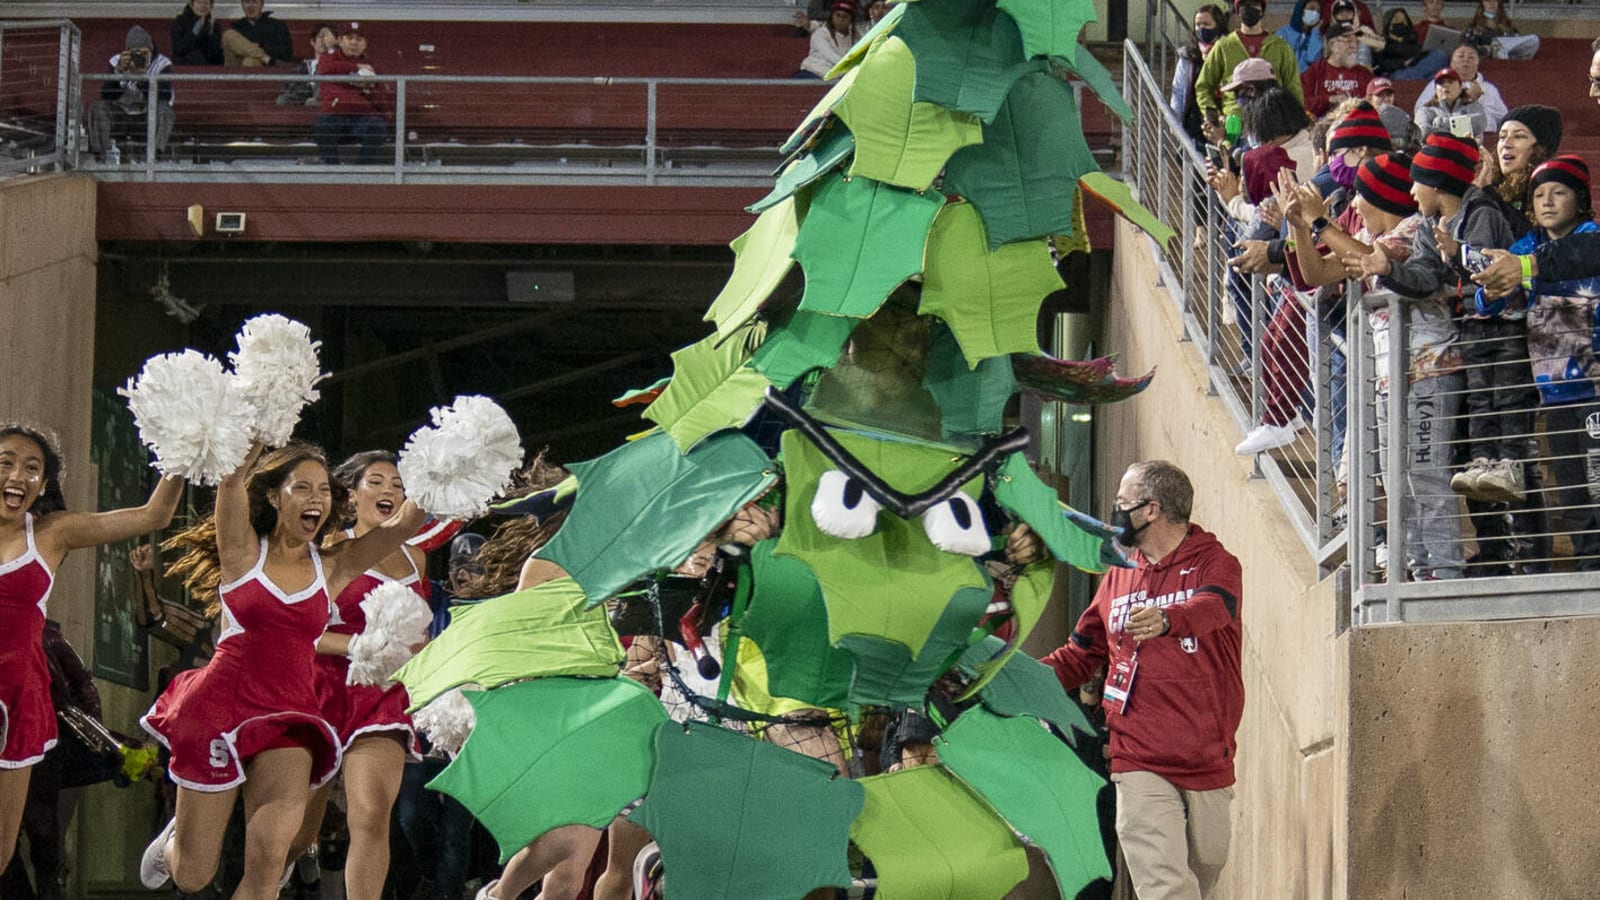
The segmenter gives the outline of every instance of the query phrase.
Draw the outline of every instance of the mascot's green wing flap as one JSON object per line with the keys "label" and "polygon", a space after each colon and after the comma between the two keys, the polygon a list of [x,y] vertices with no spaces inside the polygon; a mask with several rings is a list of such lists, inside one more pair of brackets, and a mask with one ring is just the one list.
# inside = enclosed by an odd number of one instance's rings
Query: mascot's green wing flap
{"label": "mascot's green wing flap", "polygon": [[705,900],[791,900],[821,886],[849,886],[847,854],[850,825],[863,807],[863,790],[857,782],[838,777],[834,766],[764,742],[696,722],[683,727],[667,726],[657,731],[656,764],[646,801],[628,817],[656,836],[665,868],[670,869],[674,895]]}
{"label": "mascot's green wing flap", "polygon": [[935,327],[923,383],[938,404],[943,438],[996,434],[1003,430],[1005,407],[1018,388],[1009,360],[996,357],[980,360],[975,367],[969,368],[956,337],[948,327]]}
{"label": "mascot's green wing flap", "polygon": [[1078,38],[1085,25],[1096,20],[1094,5],[1086,0],[999,0],[998,7],[1016,21],[1026,53],[1030,56],[1058,56],[1075,63],[1080,57]]}
{"label": "mascot's green wing flap", "polygon": [[[974,681],[957,700],[965,700],[978,693],[1001,673],[1034,628],[1048,603],[1054,586],[1055,564],[1048,560],[1041,560],[1025,567],[1012,586],[1009,597],[1013,612],[1013,638],[985,658],[974,657],[970,649],[961,659],[962,664],[970,666],[975,676]],[[989,646],[987,637],[979,646]]]}
{"label": "mascot's green wing flap", "polygon": [[999,900],[1027,875],[1028,865],[1024,849],[1008,827],[992,809],[940,766],[925,766],[859,779],[866,792],[866,804],[851,830],[852,838],[878,871],[877,897],[881,900]]}
{"label": "mascot's green wing flap", "polygon": [[659,397],[644,412],[644,417],[658,424],[671,437],[681,451],[687,452],[710,434],[744,425],[761,404],[770,381],[760,372],[747,365],[754,349],[764,338],[766,328],[763,323],[753,322],[732,333],[726,341],[712,335],[673,353],[674,375]]}
{"label": "mascot's green wing flap", "polygon": [[992,586],[959,590],[951,598],[915,658],[898,642],[879,639],[866,634],[846,634],[838,645],[849,653],[854,661],[855,673],[849,692],[850,701],[857,706],[887,706],[895,708],[921,708],[929,688],[965,648],[993,595]]}
{"label": "mascot's green wing flap", "polygon": [[751,366],[763,374],[778,390],[787,390],[795,380],[813,369],[831,367],[838,359],[844,344],[860,321],[852,318],[795,310],[784,324],[770,326],[766,339],[752,357]]}
{"label": "mascot's green wing flap", "polygon": [[750,551],[754,590],[746,611],[731,627],[760,649],[767,668],[767,692],[773,696],[806,702],[820,708],[838,708],[845,705],[854,668],[850,654],[831,645],[827,631],[827,613],[820,587],[810,569],[800,560],[774,555],[776,539],[759,542]]}
{"label": "mascot's green wing flap", "polygon": [[1164,223],[1150,210],[1133,198],[1130,188],[1126,184],[1102,172],[1089,172],[1080,177],[1079,182],[1081,186],[1103,202],[1109,205],[1135,225],[1151,236],[1159,245],[1164,246],[1176,236],[1176,232]]}
{"label": "mascot's green wing flap", "polygon": [[1057,559],[1085,571],[1098,574],[1106,570],[1108,560],[1119,567],[1128,565],[1121,556],[1112,545],[1117,529],[1071,509],[1059,501],[1055,490],[1042,482],[1021,453],[1008,456],[1000,467],[994,487],[996,503],[1028,524],[1039,536]]}
{"label": "mascot's green wing flap", "polygon": [[586,608],[588,597],[572,578],[559,578],[526,590],[453,609],[451,625],[395,673],[394,680],[405,684],[414,711],[454,687],[469,683],[491,688],[521,679],[562,675],[612,677],[618,672],[625,654],[603,608]]}
{"label": "mascot's green wing flap", "polygon": [[668,720],[662,705],[650,691],[632,680],[620,677],[607,679],[550,678],[528,681],[495,690],[466,692],[476,714],[476,725],[458,757],[427,786],[457,798],[497,838],[503,862],[536,837],[557,826],[579,823],[603,829],[623,808],[648,790],[654,761],[654,732]]}
{"label": "mascot's green wing flap", "polygon": [[[1094,736],[1095,730],[1078,705],[1068,696],[1051,668],[1026,654],[1012,654],[988,683],[980,687],[979,699],[985,708],[1004,716],[1029,716],[1054,723],[1074,744],[1077,735]],[[966,651],[959,666],[967,672],[976,674],[984,663],[1006,653],[1007,645],[1001,638],[991,635]]]}
{"label": "mascot's green wing flap", "polygon": [[919,68],[904,40],[892,36],[870,48],[858,70],[859,76],[851,91],[837,103],[835,114],[848,125],[857,145],[849,173],[917,191],[927,190],[955,151],[983,140],[981,122],[975,116],[913,99]]}
{"label": "mascot's green wing flap", "polygon": [[1037,721],[1028,717],[1002,718],[979,706],[962,713],[935,741],[942,764],[988,802],[1022,836],[1045,851],[1063,897],[1073,897],[1093,879],[1113,876],[1102,840],[1096,803],[1097,795],[1107,782],[1086,766],[1072,750]]}
{"label": "mascot's green wing flap", "polygon": [[922,271],[924,251],[931,222],[945,200],[939,192],[920,193],[900,189],[869,178],[845,178],[835,173],[818,183],[793,252],[803,269],[806,282],[800,310],[864,319],[873,314],[896,286]]}
{"label": "mascot's green wing flap", "polygon": [[944,0],[934,3],[918,3],[908,7],[898,32],[917,60],[915,99],[973,115],[985,122],[993,122],[1013,82],[1025,71],[1040,71],[1046,63],[1026,58],[1020,31],[1012,18],[997,11],[991,0]]}
{"label": "mascot's green wing flap", "polygon": [[764,211],[750,228],[729,243],[735,257],[733,272],[706,312],[704,319],[716,325],[718,339],[724,339],[754,318],[773,292],[782,282],[794,264],[792,254],[799,232],[799,215],[795,198],[786,196]]}
{"label": "mascot's green wing flap", "polygon": [[[751,212],[760,213],[794,197],[797,191],[819,179],[835,168],[854,151],[854,137],[842,122],[834,119],[834,125],[818,136],[817,145],[783,167],[772,190],[768,195],[746,209]],[[735,245],[736,254],[741,249]],[[790,249],[793,242],[791,234]]]}

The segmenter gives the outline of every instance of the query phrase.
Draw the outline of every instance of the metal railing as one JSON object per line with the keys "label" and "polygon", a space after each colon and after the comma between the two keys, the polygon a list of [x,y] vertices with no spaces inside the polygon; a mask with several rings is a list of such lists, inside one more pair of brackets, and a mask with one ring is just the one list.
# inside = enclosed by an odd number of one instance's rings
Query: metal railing
{"label": "metal railing", "polygon": [[82,38],[76,26],[66,20],[0,21],[0,176],[59,170],[68,165],[76,153],[77,117],[79,106],[77,73]]}
{"label": "metal railing", "polygon": [[[780,155],[777,148],[827,87],[816,81],[739,79],[381,75],[363,78],[219,73],[146,75],[136,79],[141,99],[172,91],[170,140],[160,141],[163,111],[154,102],[119,112],[117,94],[126,76],[87,72],[80,76],[93,123],[96,103],[113,118],[114,153],[91,133],[77,156],[77,167],[105,178],[162,181],[212,180],[246,170],[255,181],[324,181],[336,174],[341,182],[421,183],[430,181],[658,183],[767,186]],[[377,116],[325,115],[310,90],[332,83],[361,85],[381,108]]]}

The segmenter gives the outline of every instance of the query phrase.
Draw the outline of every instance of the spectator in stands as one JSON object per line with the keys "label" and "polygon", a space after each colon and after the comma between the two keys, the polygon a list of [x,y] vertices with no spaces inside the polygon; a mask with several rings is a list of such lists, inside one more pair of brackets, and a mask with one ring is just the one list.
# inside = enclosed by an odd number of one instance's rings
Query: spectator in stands
{"label": "spectator in stands", "polygon": [[[1498,130],[1508,108],[1497,88],[1480,75],[1480,53],[1471,44],[1461,44],[1456,47],[1451,55],[1449,67],[1457,73],[1467,98],[1480,104],[1486,116],[1486,127],[1491,134]],[[1434,97],[1436,86],[1431,80],[1417,98],[1413,110],[1414,114],[1420,112],[1421,108]]]}
{"label": "spectator in stands", "polygon": [[1426,43],[1429,30],[1436,25],[1446,28],[1452,28],[1443,18],[1444,0],[1422,0],[1422,18],[1415,23],[1416,39],[1420,45]]}
{"label": "spectator in stands", "polygon": [[886,0],[871,0],[866,6],[866,15],[867,23],[869,27],[876,25],[888,11],[888,5]]}
{"label": "spectator in stands", "polygon": [[1395,90],[1391,79],[1376,76],[1368,84],[1366,90],[1367,99],[1377,111],[1384,126],[1388,129],[1392,148],[1413,154],[1420,146],[1422,137],[1420,131],[1409,115],[1395,103]]}
{"label": "spectator in stands", "polygon": [[1323,35],[1320,26],[1322,5],[1320,0],[1298,0],[1290,15],[1289,21],[1275,33],[1289,44],[1301,72],[1322,58]]}
{"label": "spectator in stands", "polygon": [[1237,30],[1219,39],[1202,65],[1196,83],[1196,101],[1204,118],[1215,118],[1218,109],[1222,116],[1237,115],[1240,103],[1224,87],[1224,78],[1246,60],[1259,59],[1269,64],[1275,81],[1303,101],[1303,95],[1293,51],[1282,38],[1264,31],[1261,24],[1265,11],[1264,0],[1238,0],[1234,8],[1240,20]]}
{"label": "spectator in stands", "polygon": [[[1573,555],[1582,571],[1600,570],[1600,464],[1600,359],[1600,273],[1564,281],[1533,278],[1529,286],[1501,300],[1489,300],[1481,288],[1477,296],[1479,306],[1528,304],[1528,346],[1534,379],[1545,414],[1550,468],[1555,482],[1554,497],[1573,545]],[[1510,248],[1513,254],[1531,254],[1544,244],[1575,234],[1600,235],[1593,218],[1589,170],[1581,157],[1561,154],[1540,165],[1532,175],[1534,228]]]}
{"label": "spectator in stands", "polygon": [[1171,86],[1169,106],[1188,134],[1198,143],[1203,140],[1201,111],[1196,101],[1196,82],[1200,69],[1217,41],[1227,33],[1227,14],[1221,7],[1214,4],[1200,6],[1194,16],[1193,38],[1179,52]]}
{"label": "spectator in stands", "polygon": [[241,8],[245,18],[233,20],[229,30],[223,33],[222,42],[226,66],[258,67],[291,62],[293,56],[292,41],[287,26],[264,10],[264,0],[241,0]]}
{"label": "spectator in stands", "polygon": [[323,163],[332,165],[340,162],[339,144],[352,139],[358,141],[361,147],[358,161],[362,164],[378,164],[387,127],[383,92],[379,84],[371,79],[375,72],[365,57],[367,42],[358,23],[343,23],[337,39],[338,49],[321,57],[318,63],[318,72],[323,75],[358,75],[354,80],[324,82],[321,86],[321,113],[314,122],[313,132]]}
{"label": "spectator in stands", "polygon": [[[1370,30],[1375,26],[1375,20],[1369,8],[1363,0],[1333,0],[1328,15],[1324,17],[1322,29],[1325,33],[1336,21],[1353,24],[1358,33],[1363,25]],[[1348,10],[1354,10],[1353,17],[1349,15]]]}
{"label": "spectator in stands", "polygon": [[[1233,218],[1250,224],[1257,218],[1259,205],[1272,200],[1272,187],[1282,169],[1292,169],[1300,179],[1309,179],[1316,169],[1314,148],[1310,136],[1311,120],[1297,99],[1274,83],[1244,105],[1243,132],[1252,147],[1243,154],[1241,165],[1242,179],[1227,171],[1217,171],[1212,182]],[[1271,221],[1268,231],[1276,233],[1278,224]]]}
{"label": "spectator in stands", "polygon": [[87,117],[88,140],[91,151],[104,160],[111,152],[117,140],[144,142],[147,136],[148,118],[153,110],[155,121],[154,148],[159,153],[166,150],[175,121],[173,106],[173,88],[170,81],[157,82],[155,100],[151,102],[149,76],[167,72],[172,66],[170,59],[155,50],[151,36],[144,28],[134,25],[126,34],[124,50],[109,59],[111,71],[126,78],[102,81],[100,99],[89,107]]}
{"label": "spectator in stands", "polygon": [[1476,141],[1487,138],[1489,133],[1485,111],[1481,105],[1467,97],[1460,74],[1448,67],[1437,72],[1433,81],[1435,92],[1433,98],[1419,109],[1414,120],[1424,138],[1434,132],[1447,132]]}
{"label": "spectator in stands", "polygon": [[1330,18],[1324,27],[1324,42],[1330,34],[1340,30],[1350,30],[1357,37],[1357,62],[1371,69],[1375,52],[1382,49],[1385,43],[1382,37],[1374,30],[1370,13],[1366,11],[1364,6],[1358,7],[1355,0],[1334,0],[1330,13]]}
{"label": "spectator in stands", "polygon": [[1462,40],[1477,47],[1482,55],[1502,59],[1529,59],[1535,56],[1540,44],[1538,35],[1524,35],[1520,33],[1512,18],[1510,11],[1500,0],[1477,0],[1477,10],[1464,31]]}
{"label": "spectator in stands", "polygon": [[1448,64],[1449,54],[1443,49],[1428,51],[1423,49],[1421,39],[1408,14],[1404,9],[1397,7],[1386,13],[1384,19],[1384,46],[1374,57],[1373,68],[1375,73],[1396,80],[1423,80]]}
{"label": "spectator in stands", "polygon": [[1111,778],[1116,787],[1116,831],[1137,895],[1145,900],[1210,897],[1228,856],[1236,735],[1245,699],[1240,667],[1241,566],[1211,533],[1190,522],[1193,491],[1189,476],[1168,461],[1146,461],[1129,466],[1117,490],[1110,521],[1121,525],[1133,567],[1110,569],[1067,642],[1043,659],[1069,692],[1092,678],[1103,665],[1108,672],[1103,703],[1111,736]]}
{"label": "spectator in stands", "polygon": [[1564,126],[1558,110],[1540,105],[1524,105],[1508,111],[1499,130],[1499,140],[1495,154],[1491,154],[1480,178],[1486,177],[1490,186],[1501,201],[1503,211],[1515,237],[1520,238],[1532,227],[1528,209],[1531,198],[1531,175],[1536,166],[1558,153]]}
{"label": "spectator in stands", "polygon": [[1300,76],[1306,110],[1314,117],[1322,117],[1333,107],[1351,98],[1364,96],[1367,84],[1372,78],[1371,70],[1357,62],[1357,40],[1354,33],[1344,26],[1336,26],[1329,30],[1325,46],[1326,56],[1305,70]]}
{"label": "spectator in stands", "polygon": [[222,65],[224,61],[221,32],[212,15],[212,0],[190,0],[170,25],[174,62],[179,65]]}
{"label": "spectator in stands", "polygon": [[810,50],[794,77],[826,79],[828,73],[843,57],[860,36],[860,31],[855,18],[855,9],[852,0],[835,0],[830,7],[829,17],[825,26],[816,28],[810,35]]}
{"label": "spectator in stands", "polygon": [[[338,46],[336,26],[326,23],[318,23],[313,29],[310,43],[311,55],[297,65],[299,73],[310,76],[318,74],[318,62],[324,54],[336,51]],[[320,106],[320,85],[313,81],[300,82],[288,82],[276,101],[278,105],[301,105]]]}

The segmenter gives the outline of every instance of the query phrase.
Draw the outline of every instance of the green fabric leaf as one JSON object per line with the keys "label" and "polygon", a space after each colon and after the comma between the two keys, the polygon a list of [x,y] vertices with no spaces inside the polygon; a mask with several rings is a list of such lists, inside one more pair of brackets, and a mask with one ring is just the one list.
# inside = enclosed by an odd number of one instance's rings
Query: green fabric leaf
{"label": "green fabric leaf", "polygon": [[798,310],[783,325],[770,327],[766,339],[754,354],[750,364],[780,390],[786,390],[795,380],[814,368],[831,367],[838,359],[844,345],[859,322],[857,319]]}
{"label": "green fabric leaf", "polygon": [[637,388],[628,390],[611,401],[614,406],[623,407],[636,404],[647,399],[651,400],[662,391],[671,380],[671,376],[664,376],[645,388]]}
{"label": "green fabric leaf", "polygon": [[1079,35],[1086,24],[1097,20],[1092,0],[999,0],[998,7],[1016,20],[1027,56],[1058,56],[1075,63],[1078,59]]}
{"label": "green fabric leaf", "polygon": [[1010,361],[1004,358],[993,357],[979,361],[976,368],[969,368],[955,337],[947,326],[935,329],[923,383],[937,401],[941,415],[941,428],[944,436],[994,434],[1002,430],[1004,409],[1017,388]]}
{"label": "green fabric leaf", "polygon": [[994,487],[995,500],[1001,507],[1028,524],[1041,538],[1046,546],[1057,559],[1085,571],[1098,574],[1106,571],[1106,552],[1121,556],[1109,545],[1117,533],[1114,528],[1076,511],[1059,501],[1056,491],[1041,481],[1020,452],[1007,457],[1000,467]]}
{"label": "green fabric leaf", "polygon": [[993,123],[984,127],[983,144],[963,149],[950,158],[943,189],[948,193],[958,193],[971,201],[982,215],[991,249],[1011,241],[1036,238],[1071,230],[1077,179],[1084,173],[1099,170],[1084,137],[1071,87],[1051,74],[1032,72],[1018,77]]}
{"label": "green fabric leaf", "polygon": [[1122,119],[1131,118],[1132,112],[1127,102],[1123,97],[1113,77],[1092,53],[1080,53],[1073,59],[1056,56],[1054,61],[1082,80],[1108,108],[1112,113]]}
{"label": "green fabric leaf", "polygon": [[964,655],[961,662],[971,668],[974,679],[959,699],[965,700],[977,694],[999,674],[1031,633],[1049,602],[1055,581],[1055,563],[1049,559],[1025,566],[1014,584],[1009,597],[1013,612],[1013,633],[1011,639],[986,658],[970,660]]}
{"label": "green fabric leaf", "polygon": [[591,604],[598,604],[647,573],[679,565],[702,539],[744,505],[764,493],[778,480],[771,461],[752,440],[739,432],[717,432],[687,453],[680,453],[670,436],[659,432],[620,446],[600,458],[570,466],[579,479],[578,495],[559,531],[533,555],[555,562],[583,587]]}
{"label": "green fabric leaf", "polygon": [[982,123],[974,116],[914,99],[918,66],[905,42],[893,36],[870,49],[858,70],[861,76],[851,91],[838,103],[835,111],[855,136],[856,150],[849,174],[920,191],[927,190],[955,151],[982,140]]}
{"label": "green fabric leaf", "polygon": [[572,578],[559,578],[526,590],[452,609],[450,626],[395,673],[394,680],[405,684],[414,711],[454,687],[470,683],[492,688],[521,679],[560,675],[615,676],[624,658],[623,650],[603,608],[588,609],[587,596]]}
{"label": "green fabric leaf", "polygon": [[1135,225],[1143,230],[1164,247],[1177,233],[1160,221],[1154,213],[1134,199],[1129,186],[1099,171],[1084,174],[1079,181],[1081,186],[1109,205]]}
{"label": "green fabric leaf", "polygon": [[979,706],[962,713],[935,741],[942,764],[988,802],[1018,833],[1045,852],[1063,897],[1073,897],[1092,880],[1113,876],[1101,836],[1096,800],[1106,781],[1087,767],[1068,746],[1031,718],[1001,718]]}
{"label": "green fabric leaf", "polygon": [[[957,591],[986,586],[986,576],[972,558],[940,551],[929,542],[920,521],[908,522],[888,512],[880,512],[873,535],[844,541],[821,532],[811,516],[811,506],[821,474],[835,468],[812,443],[797,431],[786,431],[781,441],[787,479],[785,525],[775,553],[805,561],[821,585],[828,612],[829,641],[836,644],[847,634],[866,635],[900,643],[914,656],[920,651]],[[933,486],[959,464],[960,458],[932,446],[874,439],[864,435],[836,431],[831,434],[863,464],[899,490],[912,493]],[[975,479],[963,488],[976,499],[982,479]]]}
{"label": "green fabric leaf", "polygon": [[770,540],[757,543],[750,552],[754,590],[746,613],[730,626],[746,641],[759,647],[766,664],[766,691],[771,696],[798,700],[819,708],[839,708],[845,704],[854,668],[850,654],[831,645],[827,627],[827,610],[816,578],[802,561],[773,555],[778,541]]}
{"label": "green fabric leaf", "polygon": [[763,374],[747,365],[754,347],[759,345],[765,334],[765,324],[751,323],[723,340],[716,333],[673,353],[674,375],[662,394],[643,412],[645,418],[656,422],[685,453],[711,433],[743,425],[760,405],[770,382]]}
{"label": "green fabric leaf", "polygon": [[929,229],[945,198],[938,192],[923,194],[895,188],[869,178],[843,178],[833,174],[816,188],[805,220],[801,227],[793,254],[804,270],[806,282],[800,309],[823,314],[864,318],[872,315],[896,286],[922,271],[923,255]]}
{"label": "green fabric leaf", "polygon": [[[842,123],[826,131],[813,150],[802,154],[784,167],[773,189],[768,195],[746,209],[752,212],[761,212],[792,198],[795,192],[819,179],[834,169],[854,151],[854,137]],[[798,230],[797,224],[787,237],[788,246],[781,251],[786,258],[792,249],[794,238]],[[738,244],[742,237],[733,243],[736,254],[740,249]]]}
{"label": "green fabric leaf", "polygon": [[[457,798],[493,834],[499,845],[502,864],[529,842],[553,828],[576,823],[604,829],[625,806],[647,791],[655,756],[653,734],[668,718],[658,699],[645,687],[627,678],[590,679],[552,678],[524,682],[492,691],[467,691],[477,722],[458,757],[426,786]],[[598,761],[603,761],[604,777],[595,777]]]}
{"label": "green fabric leaf", "polygon": [[1044,239],[1011,242],[991,250],[982,221],[972,203],[949,203],[940,211],[929,232],[924,269],[924,280],[919,312],[944,318],[960,345],[970,367],[982,360],[1011,353],[1037,353],[1038,310],[1045,296],[1064,287]]}
{"label": "green fabric leaf", "polygon": [[[979,692],[979,699],[985,708],[1003,716],[1029,716],[1054,723],[1071,741],[1078,735],[1093,737],[1096,732],[1082,710],[1063,689],[1053,669],[1025,654],[1015,654],[1008,657],[999,671]],[[962,657],[959,667],[971,674],[978,674],[985,662],[1007,652],[1007,643],[993,634],[969,649]]]}
{"label": "green fabric leaf", "polygon": [[704,318],[716,324],[718,339],[724,339],[752,320],[793,266],[792,254],[799,231],[799,220],[794,200],[790,195],[763,212],[749,229],[729,243],[735,254],[734,269],[729,279],[710,306]]}
{"label": "green fabric leaf", "polygon": [[856,78],[859,73],[858,69],[852,69],[839,78],[828,91],[806,115],[780,148],[781,153],[787,156],[801,149],[816,136],[825,118],[832,114],[836,105],[851,89]]}
{"label": "green fabric leaf", "polygon": [[946,672],[967,646],[976,626],[983,618],[993,594],[992,585],[986,583],[980,587],[959,590],[951,597],[915,658],[900,643],[862,634],[847,634],[837,643],[853,658],[855,674],[849,689],[849,699],[855,706],[883,706],[920,709],[933,682]]}
{"label": "green fabric leaf", "polygon": [[649,794],[629,818],[651,832],[661,848],[663,865],[671,871],[673,895],[707,900],[792,900],[819,886],[847,886],[851,878],[846,859],[851,824],[863,806],[864,789],[854,781],[836,777],[834,766],[767,743],[696,722],[682,727],[663,727],[657,732],[656,763]]}
{"label": "green fabric leaf", "polygon": [[1025,71],[1043,71],[1045,62],[1027,59],[1015,20],[998,12],[989,0],[947,0],[937,3],[918,3],[908,9],[898,33],[917,60],[915,99],[977,116],[984,122],[992,122],[1013,82]]}
{"label": "green fabric leaf", "polygon": [[898,28],[900,22],[906,11],[904,5],[896,4],[891,7],[878,22],[869,29],[846,53],[825,76],[830,81],[837,78],[856,67],[869,50],[884,40]]}
{"label": "green fabric leaf", "polygon": [[888,900],[998,900],[1027,875],[1028,865],[1024,849],[1003,821],[966,787],[939,766],[924,766],[858,780],[866,792],[865,806],[851,829],[851,837],[878,871],[877,898]]}

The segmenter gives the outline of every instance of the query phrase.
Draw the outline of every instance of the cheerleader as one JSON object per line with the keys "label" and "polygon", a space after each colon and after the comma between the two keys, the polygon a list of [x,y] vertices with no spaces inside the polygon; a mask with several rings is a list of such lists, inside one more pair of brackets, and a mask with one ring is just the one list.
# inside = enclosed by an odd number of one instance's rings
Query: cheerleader
{"label": "cheerleader", "polygon": [[181,495],[182,479],[162,478],[144,506],[97,513],[68,513],[61,484],[62,461],[53,436],[41,430],[9,423],[0,424],[0,612],[6,619],[0,630],[0,869],[8,865],[13,854],[32,769],[56,742],[56,719],[50,698],[48,669],[41,644],[46,605],[56,572],[69,551],[119,541],[167,527]]}
{"label": "cheerleader", "polygon": [[180,673],[140,722],[171,751],[170,775],[179,786],[175,816],[146,848],[139,873],[145,887],[157,889],[171,878],[183,892],[195,892],[209,883],[217,867],[226,826],[241,786],[246,818],[244,875],[233,897],[269,900],[277,895],[284,863],[304,817],[310,787],[320,787],[338,771],[342,745],[338,730],[323,717],[315,686],[316,650],[330,621],[331,600],[368,570],[394,555],[422,523],[424,515],[411,501],[402,502],[391,517],[360,536],[318,551],[345,501],[345,489],[331,480],[322,451],[298,442],[264,454],[258,442],[238,469],[221,479],[212,516],[173,538],[168,545],[185,553],[172,569],[221,616],[214,655],[204,668]]}
{"label": "cheerleader", "polygon": [[[391,812],[400,787],[408,752],[413,752],[414,739],[405,689],[396,683],[385,687],[348,684],[348,644],[353,636],[362,633],[367,621],[360,602],[375,586],[389,581],[411,588],[426,602],[429,586],[421,571],[426,557],[421,549],[407,544],[352,580],[336,597],[335,619],[318,645],[316,680],[324,717],[337,727],[343,748],[342,768],[350,841],[344,872],[348,900],[375,900],[381,895],[389,867]],[[328,540],[329,549],[378,529],[406,500],[405,486],[398,472],[396,455],[386,451],[368,451],[352,456],[333,471],[333,480],[349,493],[354,523]],[[317,838],[331,790],[331,783],[314,791],[290,858],[297,859]]]}

